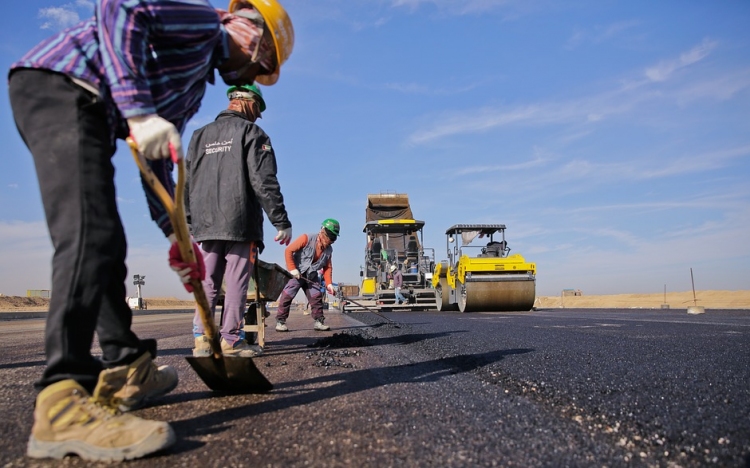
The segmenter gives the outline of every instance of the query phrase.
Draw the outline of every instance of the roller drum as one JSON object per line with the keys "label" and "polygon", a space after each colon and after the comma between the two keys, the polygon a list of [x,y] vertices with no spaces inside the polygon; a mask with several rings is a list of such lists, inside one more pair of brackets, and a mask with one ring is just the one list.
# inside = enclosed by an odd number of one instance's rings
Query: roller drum
{"label": "roller drum", "polygon": [[457,310],[457,305],[450,303],[449,296],[450,287],[447,283],[447,279],[444,277],[439,278],[439,283],[435,289],[437,311],[453,311]]}
{"label": "roller drum", "polygon": [[464,284],[459,283],[458,307],[461,312],[500,311],[527,311],[532,309],[535,299],[535,281],[503,281],[499,282],[483,281],[468,282]]}

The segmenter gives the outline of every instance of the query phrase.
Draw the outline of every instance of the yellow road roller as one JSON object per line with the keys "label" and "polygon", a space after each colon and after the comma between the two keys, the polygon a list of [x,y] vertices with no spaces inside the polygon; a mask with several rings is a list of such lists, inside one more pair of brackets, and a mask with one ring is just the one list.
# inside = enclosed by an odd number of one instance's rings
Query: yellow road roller
{"label": "yellow road roller", "polygon": [[448,259],[437,264],[432,279],[438,310],[443,311],[458,310],[462,312],[495,311],[527,311],[532,309],[535,301],[535,290],[536,268],[535,263],[528,262],[519,254],[511,254],[505,238],[505,224],[457,224],[446,230],[446,243]]}

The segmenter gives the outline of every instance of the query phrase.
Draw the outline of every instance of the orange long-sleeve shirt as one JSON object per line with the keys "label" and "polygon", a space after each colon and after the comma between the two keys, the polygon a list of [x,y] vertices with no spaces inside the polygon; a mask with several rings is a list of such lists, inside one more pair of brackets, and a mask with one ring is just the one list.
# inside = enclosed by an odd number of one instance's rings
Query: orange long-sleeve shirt
{"label": "orange long-sleeve shirt", "polygon": [[[303,234],[289,244],[285,250],[285,258],[287,269],[290,271],[297,268],[294,262],[293,254],[303,248],[308,243],[309,239],[308,234]],[[323,277],[326,285],[332,284],[332,264],[330,259],[327,264],[323,266]],[[317,261],[320,257],[323,251],[319,243],[316,243],[313,262]]]}

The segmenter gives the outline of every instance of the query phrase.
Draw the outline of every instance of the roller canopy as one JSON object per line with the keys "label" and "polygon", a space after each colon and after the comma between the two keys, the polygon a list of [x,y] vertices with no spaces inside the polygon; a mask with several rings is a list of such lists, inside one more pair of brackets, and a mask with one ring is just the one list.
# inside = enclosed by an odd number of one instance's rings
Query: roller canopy
{"label": "roller canopy", "polygon": [[503,224],[457,224],[452,226],[446,231],[446,235],[451,235],[458,234],[465,231],[479,231],[480,234],[487,236],[495,233],[496,232],[505,230],[506,226]]}
{"label": "roller canopy", "polygon": [[364,227],[363,232],[376,234],[389,233],[401,233],[409,231],[415,232],[420,230],[424,227],[425,223],[424,221],[409,219],[396,219],[394,220],[384,220],[367,222]]}

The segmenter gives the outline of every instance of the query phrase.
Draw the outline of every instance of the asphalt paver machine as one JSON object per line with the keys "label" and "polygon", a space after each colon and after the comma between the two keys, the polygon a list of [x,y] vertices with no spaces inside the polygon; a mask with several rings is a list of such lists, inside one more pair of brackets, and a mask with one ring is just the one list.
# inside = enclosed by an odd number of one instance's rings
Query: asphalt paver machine
{"label": "asphalt paver machine", "polygon": [[[400,309],[419,310],[434,309],[436,305],[434,292],[432,288],[432,275],[435,265],[435,249],[423,247],[423,233],[424,221],[414,219],[407,194],[393,193],[368,194],[365,213],[366,217],[363,231],[366,235],[365,259],[360,274],[362,278],[357,301],[359,305],[350,302],[346,304],[346,310],[363,310],[362,306],[378,309]],[[396,304],[393,283],[389,270],[394,266],[399,269],[403,276],[402,293],[407,300],[406,304]]]}
{"label": "asphalt paver machine", "polygon": [[[366,251],[365,265],[361,273],[363,277],[360,292],[363,297],[372,299],[381,310],[394,308],[416,310],[436,309],[435,297],[431,282],[434,268],[434,249],[426,249],[422,247],[424,221],[408,219],[370,221],[366,223],[363,230],[367,234],[368,244]],[[406,304],[397,305],[395,299],[395,291],[390,273],[392,265],[401,270],[403,279],[402,293],[407,300]]]}

